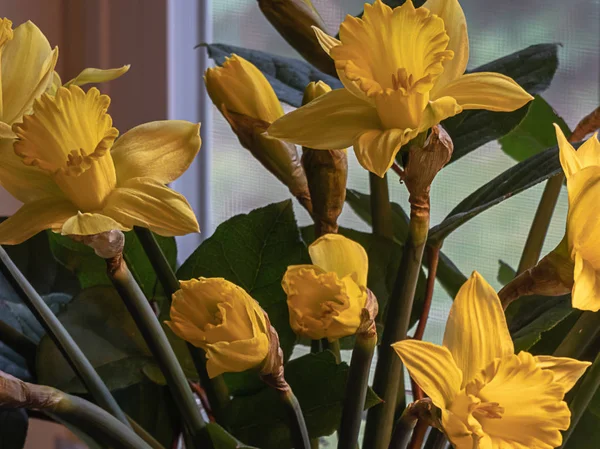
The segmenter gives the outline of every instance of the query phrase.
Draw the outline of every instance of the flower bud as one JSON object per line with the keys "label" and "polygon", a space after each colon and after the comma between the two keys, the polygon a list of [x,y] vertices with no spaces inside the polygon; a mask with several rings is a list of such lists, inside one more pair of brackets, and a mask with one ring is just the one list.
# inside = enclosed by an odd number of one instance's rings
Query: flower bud
{"label": "flower bud", "polygon": [[268,81],[259,69],[249,62],[234,54],[224,62],[223,66],[207,69],[205,76],[205,84],[213,103],[217,106],[236,134],[242,146],[251,152],[258,161],[281,181],[309,212],[312,208],[306,179],[295,144],[287,143],[265,134],[271,123],[283,115],[283,109],[276,95]]}
{"label": "flower bud", "polygon": [[258,0],[260,9],[268,20],[285,40],[309,62],[323,72],[337,77],[333,61],[323,50],[312,28],[314,26],[322,30],[327,29],[317,11],[312,4],[311,0]]}
{"label": "flower bud", "polygon": [[[313,210],[313,217],[315,224],[315,234],[319,236],[328,233],[337,233],[338,229],[337,220],[342,211],[345,200],[348,169],[347,150],[319,150],[303,147],[302,163],[307,179]],[[303,104],[307,104],[314,99],[332,90],[325,82],[310,82],[304,91]]]}
{"label": "flower bud", "polygon": [[273,344],[277,334],[271,327],[267,316],[259,305],[245,290],[222,278],[200,278],[180,282],[181,289],[174,293],[170,313],[171,321],[165,322],[179,337],[206,351],[208,375],[212,378],[226,372],[239,372],[254,368],[262,369],[267,364],[270,371],[277,369],[277,362],[279,355],[279,343]]}
{"label": "flower bud", "polygon": [[326,234],[315,241],[309,248],[310,257],[314,265],[297,265],[288,267],[282,282],[282,286],[288,297],[287,301],[290,314],[290,324],[296,334],[312,339],[327,338],[331,341],[357,333],[358,331],[370,333],[374,330],[373,321],[377,312],[376,300],[366,287],[368,268],[368,258],[363,246],[339,234]]}

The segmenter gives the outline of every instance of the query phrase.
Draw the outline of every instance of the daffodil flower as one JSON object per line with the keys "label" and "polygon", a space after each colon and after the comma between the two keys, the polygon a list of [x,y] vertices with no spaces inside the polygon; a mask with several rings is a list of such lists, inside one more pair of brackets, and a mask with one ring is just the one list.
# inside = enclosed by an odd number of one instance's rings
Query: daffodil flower
{"label": "daffodil flower", "polygon": [[179,337],[206,351],[208,375],[212,378],[226,372],[239,372],[254,368],[260,368],[269,354],[270,340],[269,342],[270,328],[266,315],[258,303],[242,288],[222,278],[201,278],[180,282],[181,289],[174,293],[170,313],[171,321],[165,322]]}
{"label": "daffodil flower", "polygon": [[86,92],[73,85],[68,88],[60,87],[55,97],[45,93],[34,102],[33,114],[24,116],[23,123],[12,126],[18,140],[4,139],[0,141],[0,185],[25,204],[11,217],[0,224],[0,244],[17,244],[46,229],[71,235],[92,235],[115,229],[129,230],[134,226],[142,226],[164,236],[181,235],[198,231],[198,224],[191,208],[183,196],[164,186],[180,176],[192,162],[200,147],[199,125],[183,121],[161,121],[144,124],[130,130],[115,142],[118,133],[107,110],[111,99],[94,88]]}
{"label": "daffodil flower", "polygon": [[[596,133],[585,142],[576,151],[566,138],[559,126],[555,125],[560,154],[560,159],[567,181],[569,208],[567,219],[566,245],[561,245],[552,252],[558,255],[564,254],[566,260],[572,267],[572,303],[575,308],[597,312],[600,308],[600,232],[598,225],[597,203],[600,196],[600,144]],[[560,261],[555,256],[552,261]]]}
{"label": "daffodil flower", "polygon": [[309,252],[313,265],[296,265],[288,267],[281,284],[287,296],[291,327],[297,335],[313,339],[327,338],[331,341],[356,333],[361,323],[361,313],[367,301],[367,288],[368,258],[363,246],[339,234],[325,234],[310,245]]}
{"label": "daffodil flower", "polygon": [[11,21],[5,18],[0,20],[0,138],[15,138],[10,126],[20,121],[23,115],[30,112],[35,98],[39,97],[52,83],[54,70],[58,56],[58,48],[51,49],[49,42],[40,30],[30,21],[22,24],[13,30]]}
{"label": "daffodil flower", "polygon": [[377,0],[372,5],[366,4],[362,19],[348,16],[340,26],[340,41],[315,28],[321,45],[334,61],[338,75],[344,86],[325,95],[279,119],[268,130],[269,135],[315,149],[339,149],[353,146],[358,160],[364,168],[380,176],[388,170],[401,146],[441,121],[468,109],[485,109],[493,111],[513,111],[534,99],[511,78],[498,73],[486,72],[464,74],[468,60],[469,48],[465,16],[457,0],[429,0],[422,8],[415,8],[411,0],[394,9]]}
{"label": "daffodil flower", "polygon": [[415,340],[405,340],[392,345],[416,382],[440,410],[443,430],[457,449],[550,449],[560,446],[562,439],[560,431],[568,428],[570,421],[570,410],[562,398],[572,388],[590,364],[573,359],[547,356],[534,356],[524,351],[516,355],[499,298],[494,289],[475,271],[472,276],[460,289],[450,311],[442,346]]}

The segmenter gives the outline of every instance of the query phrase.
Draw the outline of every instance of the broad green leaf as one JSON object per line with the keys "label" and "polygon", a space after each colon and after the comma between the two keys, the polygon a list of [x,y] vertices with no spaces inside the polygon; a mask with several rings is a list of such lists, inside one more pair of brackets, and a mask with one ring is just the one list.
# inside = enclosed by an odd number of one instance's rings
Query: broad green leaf
{"label": "broad green leaf", "polygon": [[[561,449],[597,449],[600,438],[600,417],[594,414],[589,408],[581,417],[571,436],[564,447]],[[596,393],[595,400],[600,400],[600,393]]]}
{"label": "broad green leaf", "polygon": [[503,151],[514,159],[520,162],[556,144],[556,134],[553,123],[558,124],[567,137],[572,133],[565,122],[542,97],[538,95],[531,104],[526,115],[523,119],[514,129],[504,136],[498,139]]}
{"label": "broad green leaf", "polygon": [[552,147],[510,168],[478,189],[458,204],[442,222],[429,230],[429,241],[433,244],[440,244],[451,233],[459,227],[482,212],[497,204],[557,174],[562,172],[558,156],[558,147]]}
{"label": "broad green leaf", "polygon": [[216,423],[208,423],[207,428],[215,449],[257,449],[257,448],[246,445],[238,440],[230,434],[224,430],[221,426]]}
{"label": "broad green leaf", "polygon": [[[339,426],[348,372],[348,365],[344,363],[336,364],[334,355],[329,351],[316,354],[309,354],[289,362],[285,368],[285,376],[300,403],[311,438],[332,434]],[[264,388],[256,394],[234,398],[227,411],[229,426],[236,437],[248,444],[265,449],[284,449],[291,448],[287,416],[277,393],[272,388]],[[380,399],[370,390],[367,397],[365,410],[379,403]]]}
{"label": "broad green leaf", "polygon": [[516,272],[510,265],[503,261],[499,259],[499,267],[497,276],[497,280],[503,285],[508,284],[516,276]]}
{"label": "broad green leaf", "polygon": [[[247,214],[236,216],[222,223],[211,237],[204,241],[180,268],[177,273],[179,279],[183,280],[201,277],[222,277],[245,289],[253,298],[257,300],[269,316],[272,324],[278,332],[282,348],[287,359],[291,354],[297,338],[290,327],[286,296],[281,286],[281,280],[288,266],[305,263],[309,260],[306,248],[300,237],[300,233],[295,220],[292,203],[288,200],[257,209]],[[256,373],[242,373],[225,376],[232,390],[261,388]]]}
{"label": "broad green leaf", "polygon": [[27,435],[29,422],[27,412],[23,409],[0,409],[0,449],[23,449]]}
{"label": "broad green leaf", "polygon": [[[458,291],[467,279],[450,259],[450,258],[440,251],[440,255],[436,277],[446,292],[454,299]],[[351,189],[347,189],[346,201],[357,215],[365,221],[368,225],[372,225],[370,206],[370,195]],[[401,245],[403,245],[408,235],[408,216],[399,204],[391,202],[392,214],[392,218],[394,230],[394,240]],[[429,262],[425,256],[424,261],[424,265],[428,267]]]}

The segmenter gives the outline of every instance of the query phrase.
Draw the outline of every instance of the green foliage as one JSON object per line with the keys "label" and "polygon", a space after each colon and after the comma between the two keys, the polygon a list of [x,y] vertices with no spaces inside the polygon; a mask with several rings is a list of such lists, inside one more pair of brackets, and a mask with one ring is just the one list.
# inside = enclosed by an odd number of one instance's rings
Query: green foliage
{"label": "green foliage", "polygon": [[507,284],[516,276],[516,272],[510,265],[503,261],[499,259],[499,267],[497,276],[497,280],[503,285]]}
{"label": "green foliage", "polygon": [[[300,237],[300,233],[295,220],[292,203],[288,200],[257,209],[246,215],[238,215],[222,223],[211,237],[204,241],[180,268],[177,273],[178,278],[182,280],[201,277],[222,277],[245,289],[262,307],[268,314],[272,323],[279,335],[281,346],[287,359],[291,354],[297,338],[290,327],[286,296],[281,286],[282,277],[289,265],[303,264],[309,261],[307,250]],[[231,390],[236,391],[260,388],[260,384],[252,373],[231,374],[226,377]]]}
{"label": "green foliage", "polygon": [[519,124],[511,131],[499,139],[503,151],[514,159],[520,162],[534,155],[539,153],[552,146],[556,145],[556,134],[553,123],[558,124],[567,137],[572,133],[565,122],[542,97],[538,95],[530,105],[527,114]]}
{"label": "green foliage", "polygon": [[12,410],[8,409],[4,410],[0,409],[0,430],[2,434],[0,438],[0,449],[22,449],[24,446],[27,434],[29,421],[28,420],[28,415],[24,409],[16,409]]}
{"label": "green foliage", "polygon": [[[600,438],[600,417],[589,409],[582,415],[569,440],[563,449],[597,449]],[[596,393],[594,400],[600,400],[600,393]]]}
{"label": "green foliage", "polygon": [[[316,354],[309,354],[289,362],[285,369],[286,378],[300,403],[311,438],[328,435],[335,431],[340,421],[348,371],[346,363],[336,364],[334,355],[329,351]],[[265,449],[285,449],[291,447],[286,413],[278,395],[272,388],[265,388],[257,393],[233,399],[227,412],[230,427],[235,436],[249,444]],[[365,410],[381,402],[379,398],[369,389]]]}

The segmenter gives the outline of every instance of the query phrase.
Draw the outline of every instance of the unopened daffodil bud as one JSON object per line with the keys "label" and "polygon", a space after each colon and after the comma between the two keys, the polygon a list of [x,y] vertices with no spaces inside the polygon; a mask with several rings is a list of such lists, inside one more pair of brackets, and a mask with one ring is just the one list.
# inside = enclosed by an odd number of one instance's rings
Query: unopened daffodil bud
{"label": "unopened daffodil bud", "polygon": [[536,356],[524,351],[516,354],[499,298],[495,290],[475,271],[470,279],[462,286],[452,305],[441,346],[427,342],[407,339],[392,345],[414,380],[440,410],[442,429],[456,449],[491,448],[558,448],[562,441],[561,432],[569,428],[571,414],[564,398],[591,363],[564,357]]}
{"label": "unopened daffodil bud", "polygon": [[600,274],[600,261],[597,256],[600,231],[597,225],[598,221],[597,202],[600,195],[600,144],[596,133],[575,150],[559,126],[555,124],[561,164],[567,181],[569,207],[565,236],[559,245],[534,267],[524,272],[508,284],[499,293],[505,306],[519,297],[532,294],[561,295],[571,292],[573,308],[597,312],[600,308],[600,283],[596,282]]}
{"label": "unopened daffodil bud", "polygon": [[268,170],[287,186],[291,193],[311,212],[312,208],[306,179],[297,150],[294,144],[287,143],[267,135],[265,132],[272,122],[283,116],[283,109],[273,89],[261,71],[251,63],[238,55],[233,54],[220,66],[206,70],[204,79],[209,96],[228,122],[238,138],[242,146],[251,152],[254,157]]}
{"label": "unopened daffodil bud", "polygon": [[[376,298],[367,290],[368,258],[366,252],[361,245],[339,234],[326,234],[310,245],[309,252],[313,265],[297,265],[288,267],[282,282],[283,288],[287,295],[291,327],[297,335],[315,340],[325,338],[331,341],[363,331],[374,331],[373,321],[377,312]],[[369,322],[364,322],[363,317]]]}
{"label": "unopened daffodil bud", "polygon": [[0,138],[13,139],[15,135],[11,128],[13,124],[21,121],[24,114],[30,113],[34,100],[42,94],[52,83],[54,70],[58,57],[58,48],[51,49],[49,42],[41,31],[30,21],[22,24],[13,30],[11,21],[5,18],[0,20],[0,71],[1,75],[0,94]]}
{"label": "unopened daffodil bud", "polygon": [[[329,233],[336,233],[338,229],[337,220],[342,211],[345,199],[348,170],[347,150],[316,150],[303,146],[302,162],[307,179],[313,208],[313,217],[315,224],[315,232],[317,236]],[[305,104],[332,90],[326,83],[320,81],[311,83],[305,88],[303,103]]]}
{"label": "unopened daffodil bud", "polygon": [[183,196],[165,186],[180,176],[192,162],[200,147],[199,124],[173,120],[152,122],[135,127],[115,141],[118,133],[107,110],[111,99],[94,88],[86,92],[73,84],[68,88],[60,87],[54,97],[46,93],[34,102],[33,114],[23,116],[23,122],[12,126],[18,140],[0,140],[0,185],[25,204],[12,216],[0,224],[0,244],[18,244],[46,228],[68,235],[93,235],[115,230],[130,230],[135,226],[145,227],[163,236],[183,235],[198,231],[198,224],[193,211]]}
{"label": "unopened daffodil bud", "polygon": [[277,334],[270,324],[268,316],[256,301],[242,288],[222,278],[200,278],[180,282],[180,290],[174,293],[170,313],[171,321],[165,322],[179,337],[206,351],[208,375],[212,378],[227,372],[241,372],[255,367],[265,376],[282,369],[283,362]]}
{"label": "unopened daffodil bud", "polygon": [[268,20],[285,40],[309,62],[322,71],[336,77],[336,71],[333,61],[322,50],[318,40],[312,28],[313,26],[325,30],[325,25],[316,9],[310,0],[258,0],[260,9]]}

